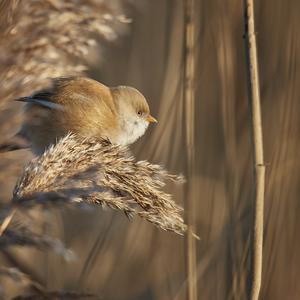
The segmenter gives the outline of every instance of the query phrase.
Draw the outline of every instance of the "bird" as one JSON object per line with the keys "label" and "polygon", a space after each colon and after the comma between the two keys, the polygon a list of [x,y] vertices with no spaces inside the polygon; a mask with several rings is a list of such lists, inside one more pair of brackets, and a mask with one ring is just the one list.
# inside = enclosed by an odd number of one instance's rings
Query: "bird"
{"label": "bird", "polygon": [[149,105],[143,94],[133,87],[127,86],[123,86],[109,87],[91,78],[77,76],[79,77],[65,77],[53,78],[51,86],[35,93],[30,96],[22,97],[15,100],[25,102],[24,111],[24,120],[19,132],[15,135],[28,141],[29,146],[34,154],[39,156],[51,145],[55,145],[58,140],[69,133],[85,138],[108,139],[112,144],[123,145],[129,145],[133,143],[144,134],[150,123],[156,123],[157,121],[150,113]]}

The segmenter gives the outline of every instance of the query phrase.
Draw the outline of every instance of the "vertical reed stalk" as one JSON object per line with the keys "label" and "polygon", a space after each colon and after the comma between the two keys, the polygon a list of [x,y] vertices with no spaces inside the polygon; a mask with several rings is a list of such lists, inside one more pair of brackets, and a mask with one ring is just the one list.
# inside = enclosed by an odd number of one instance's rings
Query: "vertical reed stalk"
{"label": "vertical reed stalk", "polygon": [[185,249],[186,255],[187,289],[187,299],[192,300],[198,299],[197,294],[197,279],[196,268],[197,264],[196,259],[196,241],[192,233],[195,220],[192,195],[192,181],[194,173],[194,164],[195,160],[194,145],[194,130],[195,122],[194,124],[195,104],[195,89],[194,85],[195,77],[195,22],[194,11],[195,9],[194,0],[185,0],[184,7],[185,48],[184,51],[185,66],[184,71],[184,92],[185,114],[185,131],[187,150],[187,158],[186,156],[187,164],[187,174],[186,172],[187,180],[185,193],[186,197],[185,206],[185,217],[189,229],[187,233]]}
{"label": "vertical reed stalk", "polygon": [[251,294],[249,298],[252,300],[258,300],[260,291],[262,272],[262,258],[263,236],[263,219],[264,199],[265,177],[265,170],[263,150],[263,144],[262,125],[261,112],[260,95],[257,53],[254,17],[254,5],[253,0],[245,0],[245,23],[246,45],[247,56],[248,62],[249,90],[251,109],[252,136],[254,152],[254,162],[255,196],[255,204],[253,236],[252,263],[253,261],[251,284]]}
{"label": "vertical reed stalk", "polygon": [[14,215],[15,215],[16,211],[16,209],[13,209],[5,218],[2,223],[0,227],[0,235],[1,237],[9,225],[12,220]]}

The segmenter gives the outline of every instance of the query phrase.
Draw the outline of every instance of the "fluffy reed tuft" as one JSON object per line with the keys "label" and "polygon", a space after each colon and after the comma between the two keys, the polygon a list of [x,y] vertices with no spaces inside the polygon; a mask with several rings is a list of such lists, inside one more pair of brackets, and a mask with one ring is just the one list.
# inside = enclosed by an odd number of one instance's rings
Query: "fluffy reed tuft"
{"label": "fluffy reed tuft", "polygon": [[181,235],[187,230],[180,213],[183,209],[175,203],[170,195],[161,190],[167,179],[176,182],[183,182],[182,176],[170,175],[161,166],[152,164],[146,161],[137,161],[130,155],[127,147],[112,144],[106,140],[82,139],[70,133],[55,145],[51,147],[42,156],[35,159],[27,166],[23,175],[15,188],[13,200],[16,205],[24,206],[28,205],[57,203],[57,202],[98,204],[122,211],[131,216],[138,215],[164,230],[172,231]]}
{"label": "fluffy reed tuft", "polygon": [[5,42],[1,43],[1,53],[0,57],[1,69],[0,78],[2,84],[0,94],[1,100],[15,97],[21,94],[29,93],[33,90],[41,88],[48,83],[48,78],[60,76],[82,74],[86,69],[88,55],[93,47],[97,46],[97,39],[114,40],[118,35],[122,24],[127,23],[128,19],[123,16],[118,8],[121,5],[115,5],[98,0],[73,0],[69,1],[57,0],[39,0],[15,1],[2,1],[0,8],[0,12],[3,20],[0,24],[1,28],[0,39]]}

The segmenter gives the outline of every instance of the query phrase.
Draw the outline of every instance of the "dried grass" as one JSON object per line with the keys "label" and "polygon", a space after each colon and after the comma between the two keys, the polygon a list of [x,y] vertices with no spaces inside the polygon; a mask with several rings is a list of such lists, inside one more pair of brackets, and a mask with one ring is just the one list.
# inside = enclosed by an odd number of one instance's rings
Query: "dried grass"
{"label": "dried grass", "polygon": [[122,211],[127,215],[133,216],[138,215],[162,229],[183,235],[187,228],[180,214],[182,208],[175,203],[170,195],[162,191],[166,180],[177,182],[182,182],[183,178],[166,172],[161,166],[152,164],[146,161],[136,161],[130,154],[127,147],[112,144],[106,140],[83,139],[70,134],[60,140],[56,145],[51,147],[40,157],[36,158],[27,166],[23,175],[15,188],[13,200],[14,204],[24,206],[39,204],[46,205],[56,203],[84,203],[98,204]]}
{"label": "dried grass", "polygon": [[52,291],[46,292],[47,291],[37,294],[39,295],[34,294],[30,295],[21,295],[13,298],[12,300],[57,300],[61,299],[66,300],[71,299],[102,299],[99,297],[89,293],[85,293],[69,291]]}
{"label": "dried grass", "polygon": [[10,246],[33,247],[42,251],[50,250],[64,257],[66,261],[74,260],[75,256],[71,250],[65,248],[61,241],[57,239],[44,235],[39,234],[34,232],[27,227],[23,226],[18,226],[18,228],[10,229],[6,229],[0,237],[0,250]]}
{"label": "dried grass", "polygon": [[48,78],[66,75],[80,75],[87,69],[87,56],[92,48],[96,46],[99,39],[114,40],[117,36],[122,24],[129,22],[113,5],[99,0],[80,1],[46,0],[30,0],[28,1],[13,1],[5,3],[0,7],[4,20],[2,25],[3,31],[0,37],[5,43],[1,43],[1,70],[0,77],[2,86],[0,94],[1,101],[31,92],[48,84]]}
{"label": "dried grass", "polygon": [[9,278],[14,281],[15,284],[30,287],[30,289],[34,291],[34,293],[28,294],[19,295],[13,298],[14,299],[23,300],[36,299],[40,300],[45,299],[58,299],[56,300],[62,299],[66,300],[67,299],[102,299],[95,294],[82,292],[64,290],[50,291],[46,290],[43,286],[34,280],[27,274],[23,272],[16,268],[0,267],[0,276],[5,276],[3,277]]}
{"label": "dried grass", "polygon": [[37,282],[35,281],[28,275],[16,268],[2,267],[0,267],[0,276],[4,276],[7,278],[9,278],[15,282],[16,284],[30,286],[34,287],[40,290],[42,290],[42,286]]}

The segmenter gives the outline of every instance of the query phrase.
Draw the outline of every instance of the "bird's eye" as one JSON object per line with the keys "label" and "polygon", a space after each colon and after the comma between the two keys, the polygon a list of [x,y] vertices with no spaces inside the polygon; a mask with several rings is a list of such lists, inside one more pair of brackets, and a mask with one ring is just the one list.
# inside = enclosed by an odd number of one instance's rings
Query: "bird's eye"
{"label": "bird's eye", "polygon": [[140,116],[142,116],[142,111],[139,111],[136,113]]}

